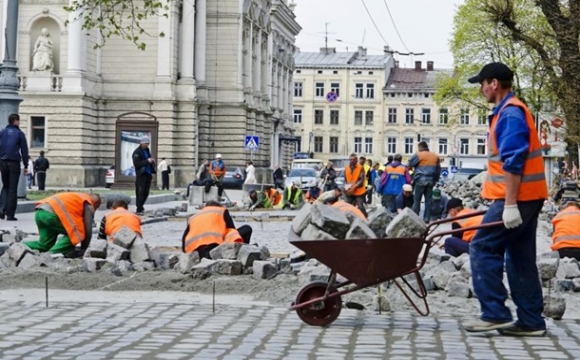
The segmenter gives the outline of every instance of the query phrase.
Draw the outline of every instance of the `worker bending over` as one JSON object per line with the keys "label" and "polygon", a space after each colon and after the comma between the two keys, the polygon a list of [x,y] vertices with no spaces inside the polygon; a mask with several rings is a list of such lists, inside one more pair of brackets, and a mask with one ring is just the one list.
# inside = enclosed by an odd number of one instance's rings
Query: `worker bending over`
{"label": "worker bending over", "polygon": [[112,211],[103,217],[100,226],[99,232],[97,238],[100,239],[107,239],[107,235],[109,237],[109,241],[113,242],[114,234],[118,232],[121,228],[126,227],[142,238],[143,237],[141,227],[141,218],[128,210],[128,204],[122,200],[116,200],[112,205]]}
{"label": "worker bending over", "polygon": [[567,201],[563,208],[552,220],[552,222],[554,229],[552,237],[553,243],[551,250],[558,251],[560,258],[569,257],[580,261],[580,205],[574,201]]}
{"label": "worker bending over", "polygon": [[[444,247],[446,253],[452,256],[457,257],[465,253],[469,253],[469,244],[475,235],[476,230],[466,230],[468,231],[459,232],[445,240]],[[448,202],[446,211],[449,217],[456,217],[473,213],[475,212],[475,210],[463,208],[462,199],[452,198]],[[452,230],[463,228],[467,228],[480,225],[483,219],[483,215],[480,215],[454,221],[452,224]]]}

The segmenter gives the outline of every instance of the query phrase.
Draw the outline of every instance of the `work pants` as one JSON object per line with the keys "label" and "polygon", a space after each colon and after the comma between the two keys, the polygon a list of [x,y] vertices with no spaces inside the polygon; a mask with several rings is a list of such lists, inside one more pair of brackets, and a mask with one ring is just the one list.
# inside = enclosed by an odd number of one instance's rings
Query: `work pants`
{"label": "work pants", "polygon": [[136,208],[137,206],[136,212],[139,213],[144,212],[144,205],[149,195],[152,177],[153,176],[150,174],[137,175],[135,184],[136,188]]}
{"label": "work pants", "polygon": [[162,171],[161,176],[162,174],[162,190],[169,190],[169,172],[167,171]]}
{"label": "work pants", "polygon": [[19,161],[4,161],[0,161],[0,170],[3,186],[0,195],[0,211],[5,213],[9,217],[14,217],[17,206],[17,192],[19,179],[21,170]]}
{"label": "work pants", "polygon": [[[474,289],[481,306],[481,320],[498,323],[502,323],[512,321],[512,315],[509,308],[505,304],[507,297],[507,291],[503,283],[504,262],[513,301],[517,307],[517,327],[529,330],[541,330],[546,328],[545,322],[542,316],[543,306],[542,290],[536,263],[536,232],[538,217],[543,205],[543,199],[517,203],[523,223],[514,229],[507,229],[502,225],[478,230],[470,245],[470,259]],[[505,200],[496,200],[490,206],[483,219],[482,224],[501,221],[504,208]]]}
{"label": "work pants", "polygon": [[450,237],[445,240],[444,247],[446,253],[454,257],[458,257],[465,253],[469,253],[469,243],[459,238],[455,237]]}
{"label": "work pants", "polygon": [[391,213],[396,214],[397,212],[395,203],[396,195],[381,195],[381,203],[383,207]]}
{"label": "work pants", "polygon": [[365,207],[365,199],[366,193],[359,196],[348,195],[344,195],[344,201],[348,203],[358,207],[360,211],[364,214],[365,218],[369,218],[368,217]]}
{"label": "work pants", "polygon": [[418,215],[420,214],[421,206],[421,201],[424,195],[425,201],[425,208],[423,220],[428,223],[431,217],[430,215],[431,209],[432,193],[434,185],[434,182],[429,179],[423,178],[418,178],[414,185],[414,194],[413,211]]}
{"label": "work pants", "polygon": [[580,248],[560,248],[562,249],[558,249],[558,251],[560,258],[564,258],[566,257],[570,258],[574,258],[579,261],[580,261]]}
{"label": "work pants", "polygon": [[44,172],[37,172],[36,174],[38,182],[38,190],[43,191],[45,190],[46,174],[46,172],[42,171]]}
{"label": "work pants", "polygon": [[[75,249],[75,247],[71,242],[65,229],[57,215],[51,212],[41,209],[37,209],[35,212],[35,220],[40,236],[39,240],[33,241],[25,241],[22,243],[33,250],[37,250],[41,252],[58,253],[65,254]],[[58,235],[62,235],[60,239]]]}

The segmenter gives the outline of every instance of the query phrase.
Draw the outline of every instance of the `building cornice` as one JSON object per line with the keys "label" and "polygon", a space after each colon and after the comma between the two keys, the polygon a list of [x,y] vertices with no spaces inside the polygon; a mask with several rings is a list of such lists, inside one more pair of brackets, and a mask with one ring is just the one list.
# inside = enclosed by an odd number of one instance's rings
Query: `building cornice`
{"label": "building cornice", "polygon": [[295,19],[296,15],[291,11],[287,5],[281,2],[276,2],[272,5],[271,12],[271,16],[279,20],[284,26],[290,30],[294,36],[298,35],[302,29],[302,28]]}

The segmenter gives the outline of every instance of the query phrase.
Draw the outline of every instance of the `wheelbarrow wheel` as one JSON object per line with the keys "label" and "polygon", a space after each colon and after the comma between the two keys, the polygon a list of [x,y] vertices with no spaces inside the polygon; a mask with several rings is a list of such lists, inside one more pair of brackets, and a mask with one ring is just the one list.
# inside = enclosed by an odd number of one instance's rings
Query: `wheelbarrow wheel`
{"label": "wheelbarrow wheel", "polygon": [[[342,307],[342,301],[341,296],[335,296],[311,305],[301,308],[296,309],[298,317],[307,324],[314,326],[326,326],[335,321],[340,314]],[[322,298],[326,291],[328,283],[324,282],[313,282],[303,287],[299,292],[296,298],[295,304],[297,305],[317,298]],[[331,294],[337,291],[335,287],[330,287],[329,294]]]}

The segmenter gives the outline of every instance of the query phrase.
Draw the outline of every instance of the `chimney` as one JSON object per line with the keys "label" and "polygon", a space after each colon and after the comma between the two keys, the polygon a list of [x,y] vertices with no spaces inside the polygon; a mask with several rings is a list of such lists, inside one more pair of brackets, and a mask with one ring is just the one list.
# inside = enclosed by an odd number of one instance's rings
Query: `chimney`
{"label": "chimney", "polygon": [[384,46],[384,53],[387,54],[391,54],[392,52],[389,46]]}
{"label": "chimney", "polygon": [[434,62],[432,61],[427,61],[427,71],[434,71]]}
{"label": "chimney", "polygon": [[336,53],[336,48],[332,48],[324,47],[322,48],[320,48],[320,53],[328,55],[328,54],[332,54]]}
{"label": "chimney", "polygon": [[418,71],[422,70],[422,62],[420,61],[415,61],[415,70],[420,70]]}
{"label": "chimney", "polygon": [[395,60],[394,65],[395,68],[399,68],[399,60]]}
{"label": "chimney", "polygon": [[367,55],[367,49],[361,46],[359,46],[358,49],[358,55],[361,57],[363,57]]}

